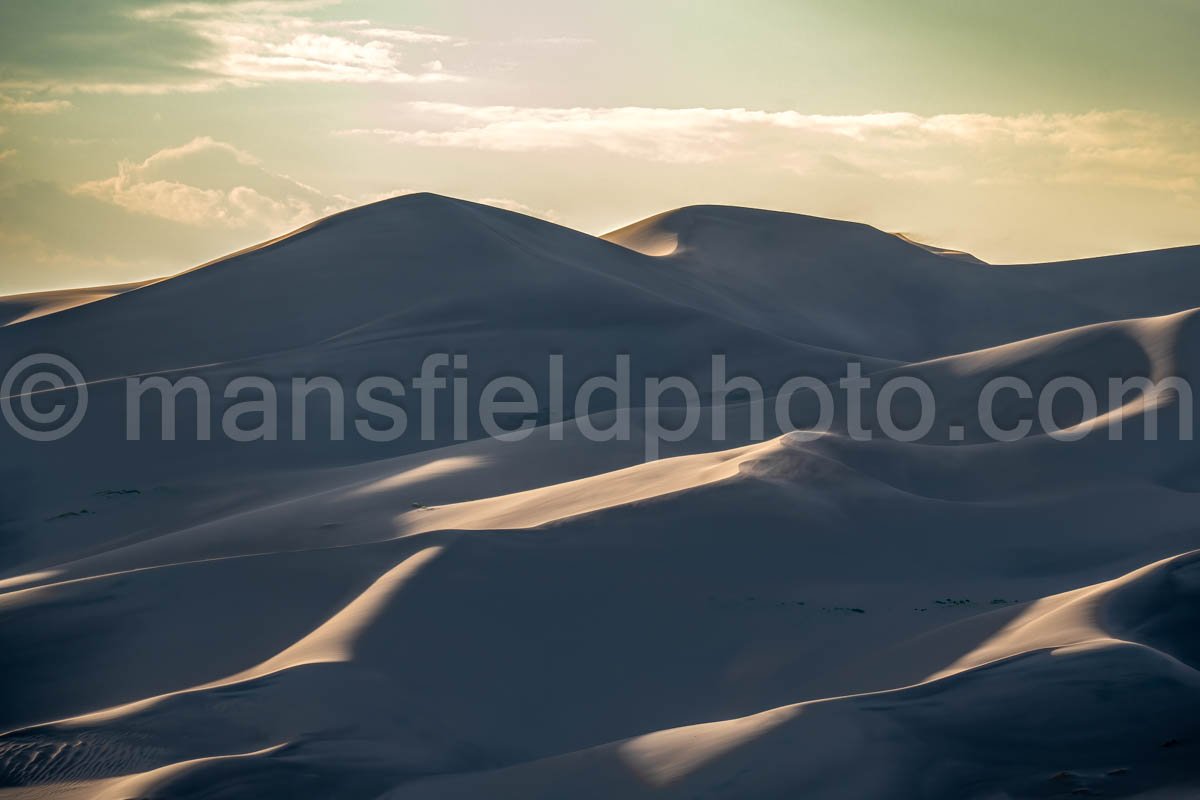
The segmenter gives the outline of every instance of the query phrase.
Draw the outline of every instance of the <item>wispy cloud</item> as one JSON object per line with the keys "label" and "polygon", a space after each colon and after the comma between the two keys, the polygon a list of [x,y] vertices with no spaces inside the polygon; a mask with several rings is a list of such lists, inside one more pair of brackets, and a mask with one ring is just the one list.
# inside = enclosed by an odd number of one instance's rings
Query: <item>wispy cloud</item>
{"label": "wispy cloud", "polygon": [[[331,194],[269,169],[258,157],[230,143],[203,136],[177,146],[162,149],[139,161],[118,162],[116,175],[79,184],[70,189],[73,195],[100,200],[128,211],[199,228],[243,230],[266,236],[281,233],[346,208],[419,191],[412,188],[398,188],[390,191],[355,197]],[[501,197],[478,197],[475,201],[550,220],[558,219],[553,210],[535,208],[513,199]]]}
{"label": "wispy cloud", "polygon": [[[103,35],[118,43],[128,35],[181,42],[178,54],[154,53],[154,64],[123,63],[137,56],[113,51],[111,70],[50,71],[10,70],[0,81],[0,88],[30,93],[157,94],[210,91],[283,82],[413,84],[460,81],[464,78],[444,66],[440,49],[463,44],[461,39],[444,33],[383,26],[366,19],[330,19],[314,17],[308,12],[337,4],[336,0],[235,0],[231,2],[185,2],[135,6],[121,11],[112,9],[104,21],[109,28]],[[63,100],[27,100],[28,113],[44,113],[65,108]]]}
{"label": "wispy cloud", "polygon": [[359,36],[407,44],[446,44],[457,45],[466,44],[465,40],[449,35],[415,30],[375,27],[367,20],[356,20],[338,24],[342,27],[351,29]]}
{"label": "wispy cloud", "polygon": [[285,81],[300,81],[330,83],[421,83],[462,80],[442,68],[430,69],[416,65],[406,69],[402,45],[435,45],[453,42],[453,37],[428,32],[379,27],[366,20],[327,22],[276,11],[231,12],[224,8],[204,13],[190,13],[177,19],[211,44],[216,55],[192,65],[198,70],[222,77],[233,83],[265,83]]}
{"label": "wispy cloud", "polygon": [[207,137],[198,137],[182,145],[158,151],[140,162],[125,161],[118,164],[117,173],[111,177],[78,184],[72,192],[108,202],[134,213],[157,217],[192,226],[278,232],[353,205],[353,200],[337,195],[327,195],[312,187],[266,169],[255,156],[230,144]]}
{"label": "wispy cloud", "polygon": [[70,101],[60,99],[44,100],[33,100],[26,98],[19,98],[0,94],[0,113],[6,113],[32,115],[54,114],[72,108]]}
{"label": "wispy cloud", "polygon": [[445,124],[437,129],[347,129],[340,134],[382,136],[396,143],[432,147],[456,147],[515,152],[587,147],[623,154],[673,161],[703,161],[718,157],[718,148],[735,140],[738,117],[755,112],[723,109],[671,109],[632,107],[616,108],[559,108],[500,106],[471,106],[433,102],[413,102],[407,108],[426,118],[432,117]]}
{"label": "wispy cloud", "polygon": [[1062,182],[1101,182],[1175,191],[1194,191],[1200,178],[1200,125],[1135,111],[1016,115],[948,114],[926,116],[905,112],[829,115],[733,108],[571,107],[471,106],[447,103],[414,102],[405,107],[420,124],[407,127],[342,130],[338,134],[381,137],[396,144],[518,152],[570,149],[593,149],[631,157],[681,163],[696,163],[743,158],[774,163],[798,172],[834,171],[926,181],[966,180],[985,183],[1003,177]]}

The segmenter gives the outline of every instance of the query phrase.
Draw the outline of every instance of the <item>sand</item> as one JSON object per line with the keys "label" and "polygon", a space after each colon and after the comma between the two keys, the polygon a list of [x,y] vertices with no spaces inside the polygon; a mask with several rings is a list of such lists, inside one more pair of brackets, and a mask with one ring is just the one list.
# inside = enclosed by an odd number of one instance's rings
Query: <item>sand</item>
{"label": "sand", "polygon": [[[1179,398],[1161,397],[1158,440],[1142,440],[1143,404],[1103,405],[1082,426],[1126,422],[1125,437],[1055,441],[1039,427],[1020,442],[992,443],[973,421],[977,389],[996,375],[1017,375],[1037,386],[1066,373],[1101,386],[1109,376],[1189,374],[1200,364],[1200,247],[1062,263],[995,266],[855,223],[717,205],[677,209],[599,238],[499,209],[433,195],[411,195],[345,212],[262,246],[149,285],[1,300],[0,364],[36,351],[65,354],[87,375],[90,405],[83,425],[63,441],[31,444],[0,425],[0,798],[634,798],[895,798],[1188,797],[1200,792],[1200,461],[1173,426]],[[684,374],[704,385],[712,352],[769,386],[799,373],[834,381],[852,359],[875,377],[915,374],[933,385],[940,404],[933,435],[923,442],[854,441],[839,403],[830,432],[810,442],[772,427],[752,442],[739,406],[724,442],[707,436],[711,397],[696,434],[646,464],[641,439],[593,443],[574,418],[507,443],[474,429],[459,443],[442,413],[433,440],[260,442],[125,442],[123,378],[134,375],[271,376],[286,398],[290,376],[416,375],[427,352],[470,353],[472,380],[512,371],[544,391],[546,352],[564,353],[568,384],[611,371],[615,352],[632,353],[635,386],[646,375]]]}

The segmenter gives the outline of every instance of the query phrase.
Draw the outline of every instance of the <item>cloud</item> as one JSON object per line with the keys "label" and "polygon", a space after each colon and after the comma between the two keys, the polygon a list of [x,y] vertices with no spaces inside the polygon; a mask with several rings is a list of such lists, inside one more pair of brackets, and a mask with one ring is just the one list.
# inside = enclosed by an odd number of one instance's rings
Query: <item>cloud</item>
{"label": "cloud", "polygon": [[717,157],[717,147],[733,140],[734,134],[730,124],[738,111],[710,109],[610,108],[528,108],[509,106],[468,106],[448,103],[417,102],[408,104],[409,109],[426,117],[439,118],[449,123],[449,127],[438,129],[355,129],[338,132],[343,134],[383,136],[396,143],[432,147],[456,147],[515,152],[584,147],[596,148],[622,154],[674,161],[703,161]]}
{"label": "cloud", "polygon": [[120,162],[112,176],[64,188],[47,181],[0,182],[0,280],[6,292],[30,291],[65,285],[95,285],[169,274],[293,230],[316,219],[358,204],[361,200],[328,193],[267,168],[257,156],[235,145],[209,137],[198,137],[179,145],[161,149],[142,159]]}
{"label": "cloud", "polygon": [[249,245],[264,237],[259,232],[240,229],[201,227],[129,211],[117,205],[83,193],[72,193],[45,181],[28,181],[0,186],[0,283],[3,293],[42,290],[55,287],[105,284],[171,274]]}
{"label": "cloud", "polygon": [[828,115],[729,108],[572,107],[469,106],[449,103],[413,102],[405,108],[420,123],[409,127],[343,130],[338,134],[381,137],[400,145],[522,152],[589,148],[629,157],[680,163],[697,163],[736,159],[774,163],[804,175],[832,171],[927,182],[958,181],[987,182],[1003,176],[1028,180],[1111,184],[1174,191],[1192,191],[1200,178],[1200,124],[1134,111],[1020,115],[948,114],[926,116],[905,112],[881,112],[856,115]]}
{"label": "cloud", "polygon": [[[231,144],[202,136],[182,145],[161,150],[141,161],[119,165],[118,175],[65,190],[47,181],[29,181],[0,186],[0,294],[40,290],[60,286],[100,285],[170,274],[285,233],[318,218],[357,205],[420,191],[409,187],[351,198],[328,194],[265,169],[257,157]],[[476,201],[551,220],[556,219],[555,212],[535,209],[513,199],[492,197]]]}
{"label": "cloud", "polygon": [[301,81],[331,83],[418,83],[462,80],[457,76],[445,72],[438,60],[436,68],[404,69],[400,45],[428,45],[452,41],[451,37],[416,31],[376,27],[366,20],[329,23],[277,12],[231,13],[223,8],[220,13],[189,14],[178,19],[213,46],[214,55],[193,64],[197,69],[223,78],[233,83],[265,83],[285,81]]}
{"label": "cloud", "polygon": [[117,175],[80,184],[72,189],[74,194],[98,199],[137,214],[156,217],[195,227],[246,230],[262,234],[278,233],[353,205],[353,201],[342,196],[325,194],[310,186],[265,169],[256,157],[230,144],[207,137],[198,137],[182,145],[160,150],[140,162],[124,161],[117,165]]}
{"label": "cloud", "polygon": [[397,143],[433,147],[457,147],[514,152],[589,147],[620,154],[666,161],[699,162],[725,158],[747,150],[755,134],[786,131],[858,141],[884,134],[900,143],[926,120],[909,113],[884,113],[849,116],[812,115],[791,111],[773,112],[742,109],[618,107],[614,108],[483,106],[421,101],[407,104],[407,108],[426,119],[432,118],[448,124],[436,129],[349,129],[339,134],[384,136]]}
{"label": "cloud", "polygon": [[341,0],[192,0],[181,2],[141,3],[131,15],[143,19],[168,19],[183,16],[207,15],[224,12],[257,13],[261,14],[280,13],[314,10],[338,5]]}
{"label": "cloud", "polygon": [[397,42],[407,44],[452,44],[456,45],[466,43],[462,39],[453,36],[423,31],[374,27],[366,20],[341,23],[348,28],[357,29],[356,33],[361,36]]}
{"label": "cloud", "polygon": [[57,113],[73,107],[69,101],[60,99],[39,101],[15,98],[7,95],[0,94],[0,112],[5,113],[37,115]]}
{"label": "cloud", "polygon": [[[318,19],[305,12],[335,4],[326,0],[236,0],[197,2],[155,3],[148,0],[114,0],[106,4],[68,0],[72,7],[0,6],[0,88],[42,93],[145,94],[196,92],[283,82],[415,84],[463,80],[461,76],[443,68],[428,69],[415,65],[438,62],[438,48],[463,42],[447,34],[382,26],[368,20]],[[66,102],[37,99],[34,104]]]}

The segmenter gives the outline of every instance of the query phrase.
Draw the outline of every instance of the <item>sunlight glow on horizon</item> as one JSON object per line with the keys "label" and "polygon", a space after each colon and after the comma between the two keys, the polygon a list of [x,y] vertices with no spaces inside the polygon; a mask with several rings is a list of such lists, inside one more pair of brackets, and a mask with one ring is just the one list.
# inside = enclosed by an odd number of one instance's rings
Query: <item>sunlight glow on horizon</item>
{"label": "sunlight glow on horizon", "polygon": [[606,13],[531,0],[494,10],[457,2],[392,4],[376,0],[105,0],[74,9],[10,4],[0,11],[0,294],[121,282],[174,273],[355,205],[409,191],[430,191],[489,203],[597,234],[671,208],[698,203],[745,205],[860,221],[997,263],[1054,260],[1200,243],[1200,105],[1186,77],[1200,69],[1185,32],[1200,10],[1164,0],[1165,15],[1111,1],[1064,0],[1054,5],[916,0],[902,11],[880,0],[836,3],[761,0],[733,8],[618,2]]}

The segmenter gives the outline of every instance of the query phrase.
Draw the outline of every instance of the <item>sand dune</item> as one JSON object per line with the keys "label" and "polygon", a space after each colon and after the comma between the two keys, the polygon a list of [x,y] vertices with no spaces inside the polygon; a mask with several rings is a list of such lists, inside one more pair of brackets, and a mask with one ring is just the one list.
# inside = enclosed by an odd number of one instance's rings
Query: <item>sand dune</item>
{"label": "sand dune", "polygon": [[[1183,397],[1164,392],[1083,413],[1068,402],[1057,410],[1062,427],[1126,423],[1126,436],[1056,441],[1039,424],[1021,441],[992,442],[972,419],[979,389],[995,376],[1016,375],[1037,388],[1064,374],[1101,387],[1109,377],[1190,375],[1200,363],[1200,247],[1056,264],[994,267],[851,222],[703,205],[664,213],[599,239],[500,209],[418,194],[341,213],[274,241],[154,284],[0,300],[13,314],[0,336],[5,364],[33,351],[63,353],[89,381],[88,418],[74,434],[54,443],[29,443],[0,425],[4,478],[0,499],[0,798],[430,797],[1031,798],[1068,796],[1187,797],[1200,791],[1200,578],[1200,462],[1178,428]],[[834,383],[851,360],[875,377],[920,376],[939,398],[933,436],[919,442],[854,439],[840,399],[829,432],[814,439],[766,426],[765,441],[750,440],[744,403],[731,407],[730,437],[713,441],[709,395],[694,436],[664,446],[664,458],[645,464],[638,421],[630,441],[589,441],[584,428],[612,423],[612,408],[538,427],[524,441],[504,442],[475,427],[455,442],[446,406],[429,440],[125,441],[123,378],[134,375],[269,376],[288,401],[290,376],[328,375],[349,383],[377,370],[411,377],[429,352],[470,353],[472,380],[511,371],[545,392],[545,355],[564,354],[568,387],[612,371],[614,353],[631,353],[634,378],[679,374],[704,385],[714,351],[770,387],[800,373]],[[1036,411],[1019,398],[998,409],[1005,424]],[[1159,438],[1139,435],[1156,409]]]}
{"label": "sand dune", "polygon": [[[1159,617],[1164,606],[1185,603],[1195,612],[1197,553],[1191,553],[1099,585],[1041,600],[1007,625],[985,647],[916,685],[883,692],[847,696],[782,707],[748,717],[656,732],[498,771],[417,781],[386,797],[775,797],[799,791],[810,797],[971,796],[983,784],[998,788],[998,796],[1131,795],[1167,783],[1172,796],[1189,796],[1198,786],[1194,765],[1175,750],[1176,735],[1196,735],[1200,681],[1195,662],[1179,661],[1170,649],[1194,651],[1186,621],[1179,619],[1151,644],[1138,638],[1139,629]],[[1122,746],[1111,736],[1114,728],[1125,731]],[[1130,609],[1128,595],[1137,595],[1142,603]]]}
{"label": "sand dune", "polygon": [[[663,271],[683,274],[712,304],[741,319],[751,319],[787,338],[854,353],[907,361],[960,353],[1086,324],[1138,316],[1154,316],[1200,306],[1200,247],[1066,263],[997,268],[938,252],[862,224],[751,209],[697,205],[668,212],[606,235],[605,239],[637,249],[645,242],[673,241],[673,251],[656,259]],[[1120,287],[1129,281],[1138,284],[1128,297]]]}
{"label": "sand dune", "polygon": [[75,289],[58,290],[0,297],[0,326],[17,324],[78,306],[115,296],[142,286],[143,282]]}

